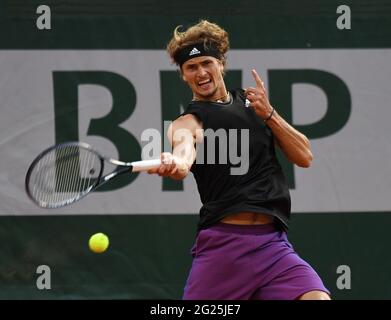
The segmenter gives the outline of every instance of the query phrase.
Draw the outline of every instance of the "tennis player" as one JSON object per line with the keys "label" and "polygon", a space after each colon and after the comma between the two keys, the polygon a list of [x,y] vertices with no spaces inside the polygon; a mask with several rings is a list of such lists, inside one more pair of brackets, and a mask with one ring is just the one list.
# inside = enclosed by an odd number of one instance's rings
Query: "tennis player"
{"label": "tennis player", "polygon": [[[224,80],[226,56],[229,46],[228,33],[216,24],[204,20],[182,32],[177,27],[166,49],[173,61],[179,66],[181,75],[192,91],[193,97],[185,112],[172,123],[168,131],[168,136],[173,148],[172,153],[161,153],[162,165],[149,173],[183,180],[191,170],[195,178],[202,203],[196,241],[192,249],[193,262],[184,291],[183,299],[292,299],[330,300],[330,294],[313,268],[298,255],[287,238],[291,206],[289,190],[275,152],[275,146],[279,147],[290,161],[300,167],[310,167],[312,159],[309,140],[285,121],[270,103],[261,77],[252,69],[255,86],[245,89],[227,90]],[[233,140],[239,151],[248,153],[244,161],[248,161],[247,169],[236,175],[232,169],[239,167],[228,157],[221,157],[222,153],[231,154],[232,141],[215,139],[213,147],[206,148],[211,141],[205,134],[206,130],[218,131],[223,129],[231,139],[230,131],[239,135]],[[207,156],[214,152],[215,163],[207,162]],[[203,145],[203,159],[197,157]],[[247,131],[249,139],[242,139]]]}

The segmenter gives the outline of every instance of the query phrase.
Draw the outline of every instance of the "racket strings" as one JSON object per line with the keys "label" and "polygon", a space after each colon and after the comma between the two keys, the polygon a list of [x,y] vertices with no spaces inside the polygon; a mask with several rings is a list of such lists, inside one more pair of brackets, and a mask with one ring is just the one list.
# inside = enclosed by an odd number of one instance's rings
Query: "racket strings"
{"label": "racket strings", "polygon": [[87,149],[72,145],[70,146],[63,146],[52,150],[44,155],[36,164],[31,173],[29,183],[29,187],[32,197],[44,207],[56,207],[61,206],[65,203],[75,201],[93,188],[100,175],[102,168],[101,160],[98,155]]}

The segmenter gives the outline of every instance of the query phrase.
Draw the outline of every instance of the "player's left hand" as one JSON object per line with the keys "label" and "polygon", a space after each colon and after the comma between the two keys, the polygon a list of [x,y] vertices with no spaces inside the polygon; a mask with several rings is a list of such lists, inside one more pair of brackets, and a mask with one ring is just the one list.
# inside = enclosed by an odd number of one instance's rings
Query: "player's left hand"
{"label": "player's left hand", "polygon": [[250,87],[245,90],[245,94],[246,98],[250,101],[250,105],[254,110],[259,117],[264,120],[268,118],[271,113],[273,109],[270,103],[262,80],[254,68],[252,72],[256,85],[256,87]]}

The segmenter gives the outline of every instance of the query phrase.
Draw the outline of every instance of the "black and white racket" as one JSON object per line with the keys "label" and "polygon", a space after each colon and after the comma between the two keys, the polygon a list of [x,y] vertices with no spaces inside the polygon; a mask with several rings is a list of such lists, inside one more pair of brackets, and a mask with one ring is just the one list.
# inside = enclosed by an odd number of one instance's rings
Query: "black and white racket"
{"label": "black and white racket", "polygon": [[[44,151],[37,156],[28,169],[25,181],[25,186],[27,194],[38,206],[45,208],[59,208],[74,203],[112,179],[122,174],[134,172],[146,171],[152,168],[158,167],[161,163],[160,159],[131,162],[124,162],[104,157],[97,152],[88,144],[80,142],[70,142],[56,145],[49,148]],[[105,161],[117,166],[117,169],[110,173],[103,176],[104,167]]]}

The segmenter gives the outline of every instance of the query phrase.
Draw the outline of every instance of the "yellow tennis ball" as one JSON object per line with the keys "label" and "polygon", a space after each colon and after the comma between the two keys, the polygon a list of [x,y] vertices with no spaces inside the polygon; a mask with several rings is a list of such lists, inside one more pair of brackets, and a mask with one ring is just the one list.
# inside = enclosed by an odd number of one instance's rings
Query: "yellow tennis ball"
{"label": "yellow tennis ball", "polygon": [[89,246],[90,250],[96,253],[101,253],[105,251],[108,248],[109,244],[109,239],[105,234],[101,233],[97,233],[93,235],[92,235],[89,240]]}

